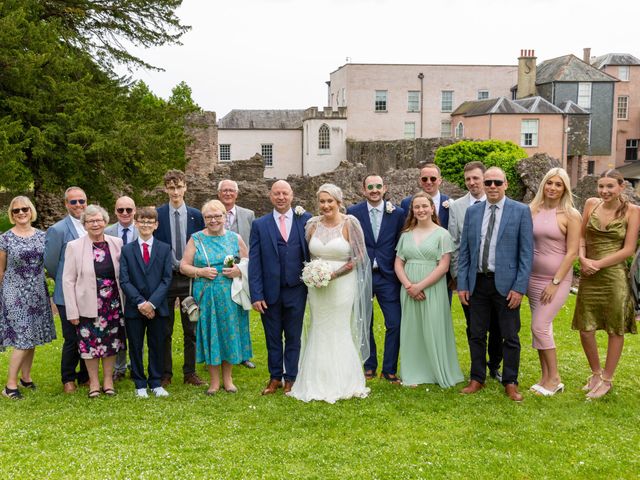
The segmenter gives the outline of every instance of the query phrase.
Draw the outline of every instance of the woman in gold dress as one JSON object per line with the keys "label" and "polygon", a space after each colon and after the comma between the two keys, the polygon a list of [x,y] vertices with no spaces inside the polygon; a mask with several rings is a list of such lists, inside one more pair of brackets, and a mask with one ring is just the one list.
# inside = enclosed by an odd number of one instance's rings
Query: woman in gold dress
{"label": "woman in gold dress", "polygon": [[[581,342],[592,373],[583,389],[587,392],[587,399],[601,398],[611,390],[614,373],[622,352],[625,333],[636,333],[633,303],[627,277],[626,259],[634,254],[640,222],[640,209],[628,202],[623,193],[625,182],[619,171],[610,169],[602,173],[598,181],[598,193],[600,198],[589,198],[584,207],[579,256],[581,268],[581,277],[572,328],[580,331]],[[608,346],[604,370],[601,366],[595,334],[596,330],[605,330],[608,335]]]}

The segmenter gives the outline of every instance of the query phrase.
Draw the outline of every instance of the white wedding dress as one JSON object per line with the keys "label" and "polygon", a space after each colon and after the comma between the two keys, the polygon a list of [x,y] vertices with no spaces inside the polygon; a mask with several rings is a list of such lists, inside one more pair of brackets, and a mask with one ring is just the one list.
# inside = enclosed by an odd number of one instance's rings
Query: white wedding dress
{"label": "white wedding dress", "polygon": [[[351,325],[351,317],[356,294],[356,276],[354,270],[331,281],[326,288],[309,288],[308,295],[310,314],[300,356],[298,375],[290,393],[291,396],[303,401],[319,400],[334,404],[337,400],[355,397],[366,397],[370,390],[366,385],[358,349],[354,342]],[[328,262],[336,270],[342,266],[350,259],[351,247],[342,235],[343,223],[333,228],[325,227],[319,221],[316,230],[308,243],[312,258],[319,258]]]}

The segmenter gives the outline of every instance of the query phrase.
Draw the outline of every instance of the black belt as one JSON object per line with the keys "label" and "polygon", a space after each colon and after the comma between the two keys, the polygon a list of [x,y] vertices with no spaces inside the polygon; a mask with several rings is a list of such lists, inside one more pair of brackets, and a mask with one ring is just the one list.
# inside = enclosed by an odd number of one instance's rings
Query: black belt
{"label": "black belt", "polygon": [[478,271],[477,276],[479,276],[489,278],[494,278],[495,276],[495,272],[490,272],[490,271],[485,273],[479,272]]}

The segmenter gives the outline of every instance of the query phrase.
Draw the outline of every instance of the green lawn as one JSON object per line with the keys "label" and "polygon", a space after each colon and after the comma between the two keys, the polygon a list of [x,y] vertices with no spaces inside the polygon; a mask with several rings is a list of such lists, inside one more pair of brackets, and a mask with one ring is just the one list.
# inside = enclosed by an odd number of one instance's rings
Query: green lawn
{"label": "green lawn", "polygon": [[[490,380],[485,390],[471,397],[458,395],[459,386],[445,391],[436,386],[414,389],[392,386],[379,380],[371,381],[371,397],[330,404],[318,403],[305,404],[280,394],[261,398],[260,393],[268,378],[262,328],[257,316],[252,317],[256,371],[237,367],[234,378],[240,393],[206,397],[202,389],[173,383],[169,399],[135,399],[133,383],[127,379],[118,384],[119,396],[89,401],[84,388],[71,397],[62,394],[59,379],[60,341],[37,350],[33,378],[40,390],[26,393],[22,402],[0,401],[0,473],[9,478],[355,478],[639,478],[640,462],[637,452],[640,441],[639,337],[629,335],[612,393],[600,401],[586,402],[580,389],[589,373],[577,333],[570,330],[574,296],[555,324],[561,372],[567,391],[550,399],[526,394],[522,405],[507,400],[500,385]],[[530,346],[529,316],[526,304],[523,309],[521,385],[524,392],[538,378],[537,353]],[[454,298],[454,315],[460,363],[467,374],[469,363],[462,311]],[[180,343],[174,338],[174,370],[180,372]],[[7,352],[0,354],[0,372],[6,372]],[[378,338],[383,338],[379,310],[376,317]]]}

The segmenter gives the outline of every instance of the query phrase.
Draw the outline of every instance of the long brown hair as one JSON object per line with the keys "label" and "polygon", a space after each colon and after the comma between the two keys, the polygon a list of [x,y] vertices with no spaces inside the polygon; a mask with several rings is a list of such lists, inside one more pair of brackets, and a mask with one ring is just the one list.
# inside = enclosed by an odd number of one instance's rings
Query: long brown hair
{"label": "long brown hair", "polygon": [[[619,218],[625,216],[628,209],[629,201],[624,193],[621,193],[619,196],[620,206],[616,209],[614,218]],[[616,180],[620,186],[624,186],[625,180],[621,173],[615,169],[610,169],[603,171],[599,178],[611,178]]]}
{"label": "long brown hair", "polygon": [[404,225],[402,229],[402,232],[410,231],[416,227],[417,223],[417,219],[414,215],[413,210],[413,204],[416,198],[426,198],[429,202],[433,210],[432,211],[431,219],[435,224],[440,225],[439,219],[436,211],[434,202],[431,196],[425,192],[422,191],[417,193],[412,196],[407,217]]}

